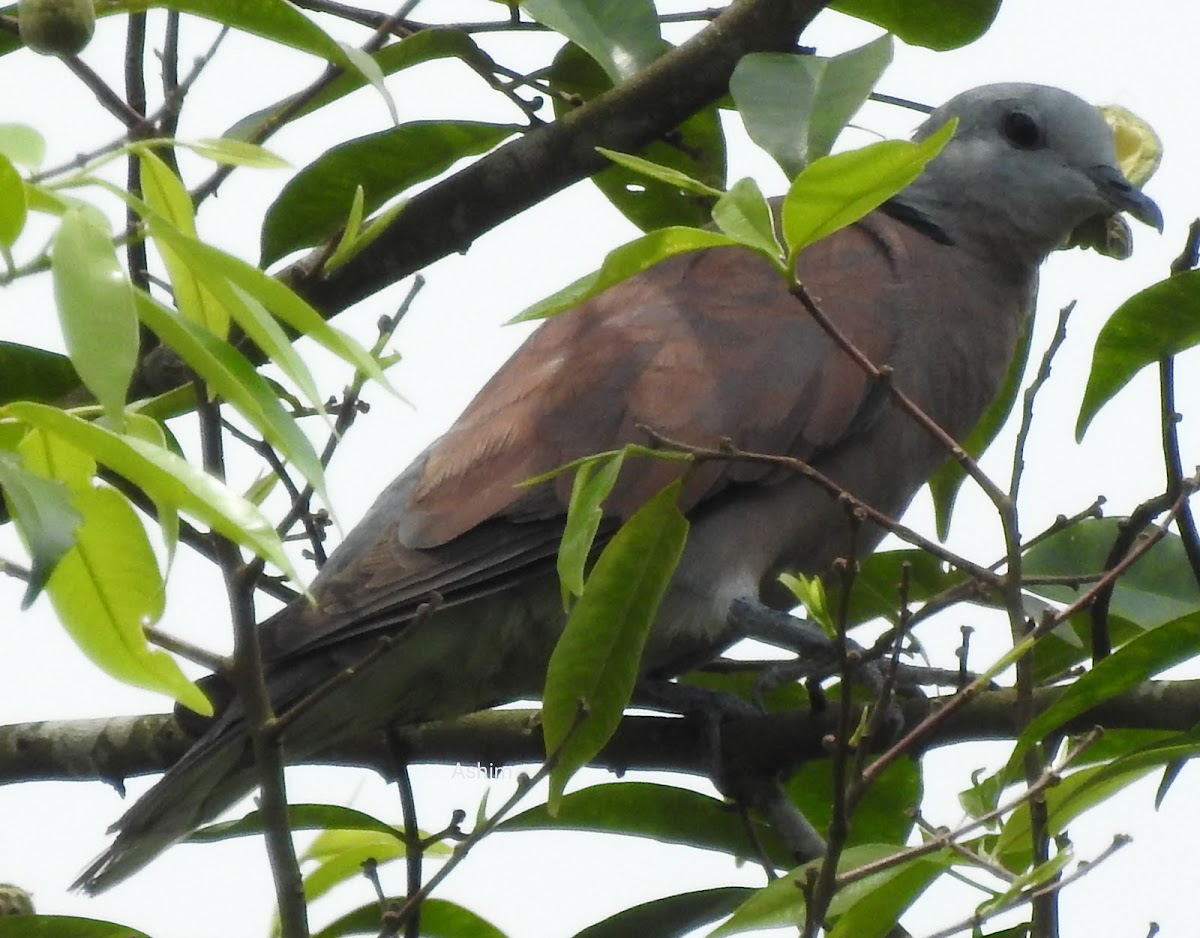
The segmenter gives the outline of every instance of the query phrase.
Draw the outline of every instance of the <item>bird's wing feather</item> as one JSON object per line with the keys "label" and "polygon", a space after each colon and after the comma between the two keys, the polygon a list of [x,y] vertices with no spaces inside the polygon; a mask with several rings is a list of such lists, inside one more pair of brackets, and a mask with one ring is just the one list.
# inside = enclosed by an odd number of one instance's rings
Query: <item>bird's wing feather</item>
{"label": "bird's wing feather", "polygon": [[[435,591],[452,604],[552,570],[572,481],[569,474],[527,489],[519,483],[585,456],[649,440],[642,426],[690,445],[715,446],[726,440],[744,450],[817,459],[870,421],[871,381],[804,311],[780,276],[761,258],[739,248],[720,248],[673,257],[541,326],[482,390],[452,428],[385,492],[314,584],[316,607],[292,606],[267,624],[264,643],[272,657],[303,652],[335,640],[393,626],[411,617],[419,603]],[[826,311],[869,358],[885,361],[899,325],[889,317],[901,279],[906,241],[925,236],[880,213],[813,246],[798,265],[809,290],[826,299]],[[641,458],[628,460],[605,507],[608,530],[685,470],[680,463]],[[771,484],[775,477],[762,465],[714,461],[692,468],[680,504],[686,512],[702,511],[706,501],[732,485]]]}

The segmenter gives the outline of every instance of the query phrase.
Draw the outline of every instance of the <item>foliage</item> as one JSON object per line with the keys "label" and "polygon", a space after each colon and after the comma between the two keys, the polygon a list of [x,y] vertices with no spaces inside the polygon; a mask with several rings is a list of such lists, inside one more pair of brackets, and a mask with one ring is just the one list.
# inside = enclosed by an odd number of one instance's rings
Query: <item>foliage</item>
{"label": "foliage", "polygon": [[[564,41],[530,78],[493,59],[469,25],[429,25],[343,8],[336,14],[364,27],[362,48],[346,49],[300,8],[280,0],[99,0],[99,22],[125,21],[135,62],[146,9],[166,9],[167,35],[203,17],[315,58],[327,72],[311,86],[250,114],[219,114],[229,130],[192,141],[171,135],[206,56],[154,114],[141,117],[94,73],[81,72],[97,99],[128,124],[124,139],[65,166],[43,168],[44,144],[36,127],[0,125],[0,282],[38,282],[43,312],[56,311],[65,350],[0,340],[0,493],[25,558],[0,558],[0,572],[24,579],[27,605],[45,591],[63,628],[101,670],[206,714],[212,707],[156,633],[175,574],[171,560],[180,541],[276,598],[304,591],[288,541],[300,530],[316,556],[323,556],[313,500],[329,505],[325,471],[370,381],[386,390],[394,316],[368,341],[326,320],[403,273],[387,270],[365,287],[362,269],[382,270],[383,247],[430,185],[451,192],[511,156],[513,142],[555,140],[553,161],[593,183],[646,234],[612,251],[594,271],[530,306],[516,319],[550,317],[673,255],[724,245],[757,253],[788,278],[799,251],[878,206],[913,180],[951,135],[952,126],[916,144],[892,140],[833,154],[834,142],[891,60],[890,37],[837,57],[789,54],[763,38],[722,80],[731,96],[694,102],[691,112],[641,135],[639,147],[572,154],[565,135],[675,56],[652,0],[531,0],[499,11],[494,28],[517,32],[536,22]],[[1096,708],[1200,652],[1199,550],[1185,504],[1196,482],[1182,477],[1169,413],[1163,414],[1167,485],[1129,522],[1078,516],[1016,546],[981,578],[978,567],[938,548],[879,552],[838,582],[789,579],[816,620],[854,653],[883,655],[923,619],[953,606],[965,617],[996,608],[1013,620],[1015,644],[970,690],[987,698],[987,681],[1019,658],[1039,682],[1084,663],[1103,634],[1115,651],[1057,689],[1015,733],[1007,767],[962,786],[971,817],[958,831],[915,830],[911,813],[921,796],[920,741],[875,759],[844,745],[808,753],[789,765],[787,797],[824,830],[843,828],[827,858],[797,867],[762,810],[738,817],[727,802],[666,783],[625,781],[564,792],[577,768],[601,760],[633,695],[642,646],[688,535],[677,478],[615,532],[601,529],[601,506],[628,460],[686,458],[632,447],[579,461],[558,563],[569,623],[549,665],[543,717],[551,797],[514,815],[510,806],[431,834],[332,806],[292,805],[290,829],[323,831],[308,853],[307,899],[358,873],[363,860],[398,860],[420,873],[420,856],[447,858],[448,871],[482,835],[562,828],[638,836],[763,864],[764,888],[724,887],[676,894],[620,910],[580,935],[677,934],[712,925],[720,935],[784,924],[845,936],[885,935],[909,904],[946,877],[991,872],[1003,888],[981,889],[978,910],[962,908],[964,922],[1022,904],[1074,862],[1065,838],[1071,820],[1150,771],[1164,769],[1164,787],[1197,746],[1194,732],[1168,726],[1153,736],[1114,737],[1091,765],[1086,745],[1060,739]],[[396,126],[329,144],[317,159],[289,173],[265,217],[244,219],[258,231],[261,254],[255,265],[198,233],[203,205],[229,178],[286,165],[263,145],[272,134],[321,109],[338,109],[360,87],[381,93]],[[1119,306],[1098,339],[1077,433],[1146,365],[1158,364],[1166,391],[1171,357],[1199,343],[1200,275],[1191,270],[1150,286]],[[520,109],[524,124],[461,119],[399,120],[384,78],[452,60],[476,72],[481,93],[503,95]],[[859,699],[843,673],[824,692],[706,671],[686,679],[783,712],[844,713],[859,738],[881,735],[893,701]],[[998,4],[984,0],[953,5],[840,0],[834,7],[936,50],[968,43],[987,28]],[[752,179],[727,180],[724,107],[793,179],[782,204],[768,201]],[[420,906],[425,935],[502,935],[482,916],[434,895]],[[135,934],[107,922],[38,916],[0,921],[0,934]],[[1026,353],[967,449],[976,455],[1012,412]],[[263,464],[259,481],[243,490],[225,479],[225,451],[240,444]],[[346,910],[321,936],[379,931],[379,908]],[[271,831],[265,813],[201,830],[194,842]],[[315,346],[352,375],[342,399],[329,398]],[[438,219],[458,249],[501,219],[471,229],[457,216]],[[934,485],[943,523],[962,477],[945,474]],[[29,56],[12,30],[0,33],[0,55]],[[887,638],[870,650],[852,644],[873,626]],[[1168,510],[1182,534],[1147,525]],[[1055,769],[1076,769],[1041,802]],[[189,189],[184,157],[208,175]],[[302,260],[268,275],[266,268],[311,248]],[[1014,594],[993,571],[1024,577]],[[302,933],[284,902],[283,930]],[[382,915],[403,916],[408,908],[394,899]],[[126,217],[105,211],[114,195]]]}

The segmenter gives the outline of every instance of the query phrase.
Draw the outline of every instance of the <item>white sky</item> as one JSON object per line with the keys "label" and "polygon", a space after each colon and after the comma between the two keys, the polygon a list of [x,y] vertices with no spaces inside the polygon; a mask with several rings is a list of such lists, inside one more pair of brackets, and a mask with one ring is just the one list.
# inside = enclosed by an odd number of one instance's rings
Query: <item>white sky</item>
{"label": "white sky", "polygon": [[[933,103],[985,82],[1019,80],[1061,85],[1097,103],[1122,103],[1155,125],[1165,143],[1165,160],[1149,187],[1168,219],[1164,237],[1138,226],[1135,259],[1122,263],[1076,252],[1051,259],[1044,274],[1039,335],[1045,336],[1059,307],[1076,298],[1079,305],[1036,424],[1025,486],[1025,533],[1037,532],[1059,512],[1075,512],[1103,492],[1111,512],[1126,510],[1161,484],[1153,383],[1144,376],[1096,420],[1082,447],[1070,442],[1095,332],[1120,300],[1164,275],[1200,205],[1194,173],[1200,149],[1191,84],[1200,9],[1186,1],[1007,0],[991,33],[965,50],[939,54],[901,46],[879,90]],[[585,182],[481,238],[466,256],[449,258],[427,270],[429,284],[399,333],[399,382],[416,412],[375,392],[372,413],[352,432],[331,472],[331,488],[342,523],[352,524],[383,485],[448,422],[521,336],[499,325],[526,305],[596,266],[605,251],[634,235],[630,226]],[[188,938],[267,929],[272,899],[262,848],[252,842],[178,848],[131,881],[94,901],[66,893],[64,888],[104,843],[103,829],[123,810],[117,795],[100,783],[0,787],[0,879],[33,891],[40,911],[112,919],[156,935]],[[449,880],[439,895],[460,901],[514,936],[566,936],[624,906],[685,889],[761,881],[755,869],[736,869],[726,857],[623,838],[582,838],[564,833],[487,841]],[[1157,920],[1164,936],[1196,934],[1200,919],[1190,859],[1198,820],[1187,793],[1198,777],[1189,766],[1159,814],[1153,811],[1153,778],[1071,829],[1078,857],[1096,856],[1117,832],[1134,835],[1135,843],[1065,894],[1064,933],[1140,936]],[[59,633],[44,601],[19,614],[20,584],[0,580],[0,608],[11,610],[0,629],[0,722],[159,711],[167,702],[98,675]],[[48,134],[51,165],[118,135],[119,129],[59,63],[20,53],[0,60],[0,81],[8,89],[0,120],[30,122]],[[278,99],[318,74],[317,62],[234,35],[191,97],[181,136],[214,136],[241,115]],[[513,120],[512,108],[489,99],[465,67],[438,62],[388,80],[404,121],[434,117]],[[256,220],[285,176],[243,170],[203,209],[201,234],[249,259],[257,258]],[[388,115],[380,99],[367,90],[329,117],[310,118],[276,136],[271,148],[301,167],[332,142],[387,127]],[[212,645],[229,646],[223,600],[215,574],[183,559],[164,625]],[[377,780],[348,770],[295,772],[289,792],[294,800],[346,799],[385,818],[399,817],[395,799]],[[974,745],[927,758],[928,805],[938,823],[956,821],[954,793],[967,786],[970,769],[996,761],[994,748]],[[0,292],[4,337],[33,342],[54,341],[48,281],[41,277]],[[420,806],[428,828],[438,828],[459,806],[472,814],[487,784],[450,778],[447,769],[418,770]],[[830,55],[873,38],[877,30],[825,13],[803,39]],[[951,545],[985,562],[995,555],[998,526],[982,508],[959,520]],[[118,86],[124,19],[102,20],[85,59]],[[911,930],[933,930],[970,909],[947,889],[923,903],[907,921]],[[392,311],[408,284],[381,293],[338,320],[368,342],[379,314]],[[730,180],[753,173],[769,193],[782,190],[783,179],[766,158],[741,143],[732,150]],[[917,115],[869,104],[857,123],[892,137],[908,133]],[[1180,408],[1200,415],[1196,354],[1179,361]],[[314,925],[369,898],[365,882],[313,913]],[[185,19],[185,58],[199,53],[214,30]],[[1193,418],[1183,425],[1185,467],[1200,461]],[[495,15],[495,4],[458,2],[472,18]],[[910,521],[931,528],[920,498]],[[400,892],[404,873],[396,866],[384,880]],[[337,390],[345,373],[329,369],[328,387]],[[987,464],[1006,477],[1003,454]],[[872,138],[851,132],[844,142],[859,145]],[[146,789],[150,780],[131,780],[131,795]],[[361,42],[359,33],[340,30],[339,37]],[[501,784],[488,801],[498,804],[506,788]],[[14,553],[3,533],[0,552]]]}

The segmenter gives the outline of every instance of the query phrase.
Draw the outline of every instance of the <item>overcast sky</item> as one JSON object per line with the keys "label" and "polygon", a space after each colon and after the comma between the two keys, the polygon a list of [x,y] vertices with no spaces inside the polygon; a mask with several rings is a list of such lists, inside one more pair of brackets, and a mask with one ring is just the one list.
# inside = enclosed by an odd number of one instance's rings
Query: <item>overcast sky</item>
{"label": "overcast sky", "polygon": [[[1200,9],[1184,1],[1007,0],[991,33],[966,50],[937,54],[901,46],[879,90],[933,104],[975,84],[1017,80],[1060,85],[1096,103],[1121,103],[1154,124],[1166,144],[1163,165],[1147,189],[1162,205],[1168,223],[1163,237],[1137,226],[1135,258],[1123,263],[1077,252],[1052,258],[1043,278],[1039,350],[1060,306],[1080,302],[1030,443],[1033,464],[1025,481],[1025,533],[1106,494],[1111,512],[1127,509],[1161,485],[1153,382],[1141,379],[1098,417],[1082,447],[1069,443],[1096,331],[1120,300],[1164,275],[1200,205],[1194,171],[1200,159],[1192,75]],[[500,325],[523,307],[595,267],[605,252],[635,231],[585,182],[479,239],[466,256],[448,258],[426,271],[430,283],[399,332],[398,383],[415,408],[372,394],[373,412],[353,431],[331,473],[331,488],[342,523],[352,524],[391,477],[452,418],[523,334]],[[33,891],[40,911],[108,918],[162,937],[193,938],[266,930],[273,899],[260,845],[251,842],[178,848],[128,883],[95,901],[68,894],[64,888],[105,842],[104,829],[123,809],[118,795],[100,783],[0,787],[0,878]],[[687,888],[761,882],[758,870],[737,868],[725,857],[631,840],[554,834],[486,842],[438,893],[478,911],[513,936],[567,935],[621,907]],[[1154,778],[1125,794],[1110,809],[1071,828],[1078,857],[1096,856],[1117,832],[1132,834],[1136,843],[1065,894],[1064,922],[1088,925],[1087,933],[1140,938],[1155,919],[1167,935],[1195,935],[1200,924],[1191,848],[1199,820],[1185,792],[1198,778],[1188,766],[1160,814],[1153,811]],[[20,583],[0,581],[4,626],[0,631],[0,722],[161,711],[168,703],[98,675],[60,634],[44,601],[19,614]],[[19,53],[0,60],[0,81],[8,90],[0,121],[28,121],[47,133],[51,164],[117,136],[119,129],[59,62]],[[303,85],[319,72],[319,63],[234,35],[190,99],[181,136],[214,136],[239,117]],[[512,109],[481,94],[466,68],[437,62],[389,80],[403,120],[451,116],[512,121]],[[240,171],[200,215],[201,235],[249,259],[258,257],[256,219],[285,176]],[[164,625],[212,645],[228,646],[222,595],[214,573],[182,557]],[[317,116],[285,130],[270,147],[300,167],[331,142],[385,128],[390,120],[381,99],[363,90],[351,110],[338,106],[336,127]],[[398,817],[395,799],[376,779],[345,770],[304,770],[289,782],[293,800],[346,799],[385,818]],[[54,343],[48,282],[41,277],[0,292],[5,339]],[[944,809],[933,821],[954,823],[954,798],[975,766],[995,765],[996,750],[981,745],[928,757],[930,804]],[[418,771],[426,826],[437,828],[459,806],[472,814],[487,785],[432,768]],[[1200,460],[1194,421],[1200,416],[1199,359],[1192,353],[1178,367],[1186,468]],[[803,39],[830,55],[873,38],[879,30],[826,13]],[[996,556],[998,525],[980,508],[955,527],[952,546],[986,562]],[[104,19],[84,58],[118,86],[124,18]],[[767,159],[740,140],[732,147],[730,178],[754,174],[767,192],[781,192],[785,180]],[[369,343],[377,316],[393,310],[407,284],[379,294],[338,320]],[[883,136],[906,136],[919,116],[889,106],[867,105],[856,123]],[[909,928],[933,930],[964,909],[941,894],[915,911]],[[186,19],[185,58],[200,53],[214,29]],[[496,5],[476,1],[465,18],[495,16]],[[913,522],[931,528],[922,497],[914,507]],[[367,901],[365,887],[357,888],[338,910]],[[869,143],[874,133],[851,131],[844,145]],[[361,34],[321,22],[342,39],[362,41]],[[13,556],[11,532],[0,532],[0,554]],[[331,391],[346,379],[332,367],[326,373]],[[143,791],[151,780],[131,780],[131,795]],[[388,882],[400,892],[403,872],[395,869]],[[501,782],[489,800],[496,805],[507,787]],[[988,464],[1004,476],[1002,453]],[[429,10],[460,6],[439,0]]]}

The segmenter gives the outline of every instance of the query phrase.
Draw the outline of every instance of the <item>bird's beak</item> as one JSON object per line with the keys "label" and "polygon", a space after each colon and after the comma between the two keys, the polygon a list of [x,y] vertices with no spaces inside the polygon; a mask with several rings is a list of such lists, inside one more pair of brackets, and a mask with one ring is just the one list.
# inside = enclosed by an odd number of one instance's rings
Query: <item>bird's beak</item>
{"label": "bird's beak", "polygon": [[1164,226],[1162,212],[1156,203],[1143,192],[1130,184],[1117,168],[1109,165],[1100,165],[1091,169],[1088,174],[1095,184],[1100,195],[1112,205],[1115,212],[1124,212],[1136,219],[1154,228],[1161,233]]}

